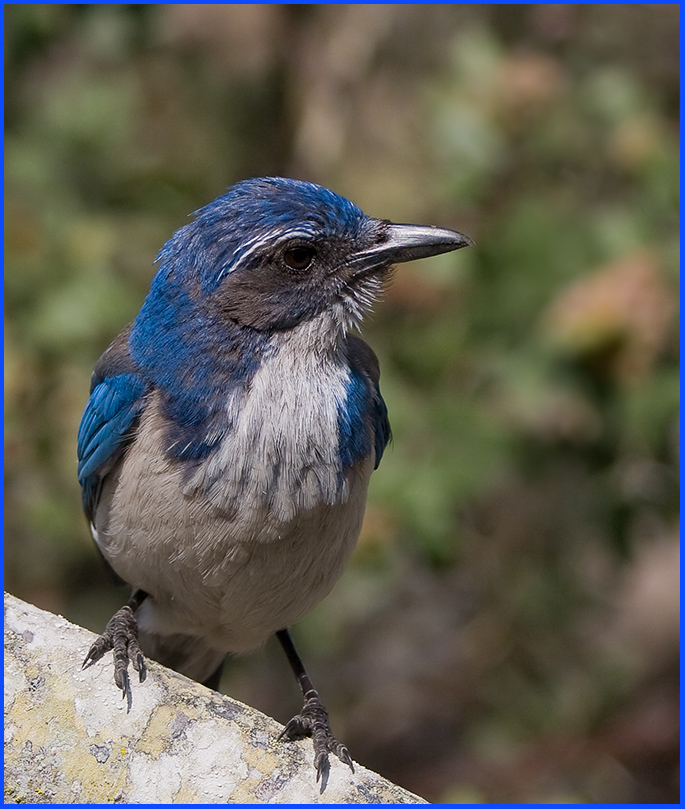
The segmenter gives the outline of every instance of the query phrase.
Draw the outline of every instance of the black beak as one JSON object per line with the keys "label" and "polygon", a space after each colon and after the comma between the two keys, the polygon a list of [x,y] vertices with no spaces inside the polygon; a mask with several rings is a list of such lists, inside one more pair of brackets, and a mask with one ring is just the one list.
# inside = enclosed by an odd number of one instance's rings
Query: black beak
{"label": "black beak", "polygon": [[355,265],[358,261],[367,265],[380,266],[420,259],[456,250],[468,246],[475,246],[470,238],[459,232],[438,227],[407,224],[384,223],[384,239],[371,247],[357,253],[353,258]]}

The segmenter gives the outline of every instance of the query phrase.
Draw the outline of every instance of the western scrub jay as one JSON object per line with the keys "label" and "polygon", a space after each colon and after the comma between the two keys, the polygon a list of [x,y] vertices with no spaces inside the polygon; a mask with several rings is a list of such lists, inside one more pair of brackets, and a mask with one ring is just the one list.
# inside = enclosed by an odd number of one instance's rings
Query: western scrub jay
{"label": "western scrub jay", "polygon": [[133,588],[130,602],[117,612],[88,652],[84,667],[114,650],[114,681],[130,701],[129,659],[143,681],[146,671],[144,654],[198,681],[217,688],[225,655],[253,650],[276,632],[305,697],[302,711],[287,723],[281,736],[292,740],[312,735],[317,775],[325,786],[331,751],[352,768],[350,753],[331,733],[326,710],[294,647],[288,629],[330,592],[359,536],[370,475],[378,466],[391,432],[379,386],[379,364],[370,346],[351,333],[388,281],[392,264],[451,251],[472,244],[464,234],[436,227],[396,224],[367,216],[351,201],[313,183],[273,177],[242,181],[202,209],[164,245],[157,258],[159,267],[141,311],[97,360],[78,436],[78,472],[84,507],[98,549],[115,574]]}

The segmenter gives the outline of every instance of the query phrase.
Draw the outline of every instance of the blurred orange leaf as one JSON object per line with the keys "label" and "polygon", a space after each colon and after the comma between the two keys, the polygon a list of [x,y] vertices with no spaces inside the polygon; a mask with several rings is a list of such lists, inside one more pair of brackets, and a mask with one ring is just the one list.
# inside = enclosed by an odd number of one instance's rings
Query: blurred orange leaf
{"label": "blurred orange leaf", "polygon": [[641,378],[648,374],[655,360],[668,342],[671,319],[675,309],[674,295],[667,287],[654,255],[645,249],[628,255],[586,276],[561,292],[543,315],[543,328],[558,346],[570,353],[588,355],[608,355],[612,375],[625,382]]}

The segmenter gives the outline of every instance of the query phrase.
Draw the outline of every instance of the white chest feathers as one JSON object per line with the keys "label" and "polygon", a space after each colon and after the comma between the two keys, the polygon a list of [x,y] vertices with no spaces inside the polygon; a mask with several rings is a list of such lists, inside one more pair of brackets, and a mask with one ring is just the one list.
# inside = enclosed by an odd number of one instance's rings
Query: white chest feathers
{"label": "white chest feathers", "polygon": [[202,492],[216,508],[229,512],[238,508],[244,515],[251,511],[257,519],[268,512],[272,520],[288,522],[298,514],[321,504],[331,505],[345,501],[349,495],[340,462],[339,413],[345,405],[349,383],[350,371],[340,348],[321,341],[314,321],[301,326],[284,336],[253,377],[248,390],[226,402],[233,428],[215,452],[198,468],[185,489],[186,494]]}

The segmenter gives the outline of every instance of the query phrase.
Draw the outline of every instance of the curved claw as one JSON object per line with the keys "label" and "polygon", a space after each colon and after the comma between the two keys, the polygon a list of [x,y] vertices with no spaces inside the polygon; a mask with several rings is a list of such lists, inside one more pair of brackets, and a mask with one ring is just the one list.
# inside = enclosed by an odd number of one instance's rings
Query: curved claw
{"label": "curved claw", "polygon": [[122,691],[122,700],[128,696],[131,696],[130,679],[126,670],[119,670],[115,669],[114,679],[116,684]]}
{"label": "curved claw", "polygon": [[353,761],[349,752],[347,748],[343,745],[339,745],[339,748],[336,752],[336,754],[341,761],[346,764],[351,768],[352,772],[354,772],[354,768]]}
{"label": "curved claw", "polygon": [[143,682],[146,678],[147,673],[147,669],[144,657],[139,650],[135,658],[132,658],[134,667],[137,672],[138,670],[139,678],[139,682]]}
{"label": "curved claw", "polygon": [[317,783],[321,780],[321,794],[324,791],[328,781],[330,770],[330,763],[328,753],[323,750],[316,755],[314,762],[317,773],[316,779]]}

